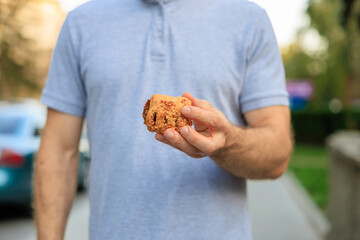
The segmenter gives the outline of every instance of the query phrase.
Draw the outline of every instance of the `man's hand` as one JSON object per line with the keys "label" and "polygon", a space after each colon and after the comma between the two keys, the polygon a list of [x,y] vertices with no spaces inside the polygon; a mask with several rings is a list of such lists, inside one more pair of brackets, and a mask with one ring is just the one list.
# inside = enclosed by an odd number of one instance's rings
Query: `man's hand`
{"label": "man's hand", "polygon": [[188,126],[185,126],[180,129],[180,133],[172,129],[167,129],[164,134],[156,134],[156,139],[181,151],[194,158],[199,158],[213,155],[220,150],[225,147],[227,137],[232,128],[232,126],[221,112],[216,109],[207,101],[194,98],[189,92],[182,95],[192,101],[192,106],[187,106],[182,109],[182,113],[184,116],[194,120],[194,129]]}
{"label": "man's hand", "polygon": [[194,120],[195,129],[188,126],[182,127],[179,133],[172,129],[167,129],[164,134],[156,134],[155,138],[159,141],[169,145],[181,151],[194,158],[199,158],[207,156],[211,157],[218,165],[233,175],[246,178],[259,179],[276,178],[282,175],[286,170],[292,149],[292,143],[290,131],[290,117],[289,108],[285,106],[275,106],[259,109],[245,113],[245,117],[250,128],[242,128],[232,125],[221,112],[216,109],[207,101],[194,98],[191,94],[186,93],[182,96],[189,98],[192,102],[192,106],[187,106],[182,109],[182,114],[190,119]]}

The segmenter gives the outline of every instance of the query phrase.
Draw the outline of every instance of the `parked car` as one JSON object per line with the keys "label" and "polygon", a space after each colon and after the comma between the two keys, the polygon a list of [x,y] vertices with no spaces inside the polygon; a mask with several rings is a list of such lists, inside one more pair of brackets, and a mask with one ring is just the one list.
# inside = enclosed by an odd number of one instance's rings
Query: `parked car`
{"label": "parked car", "polygon": [[[0,203],[7,203],[30,206],[32,197],[32,182],[33,166],[40,143],[40,136],[45,123],[46,115],[46,108],[34,100],[27,100],[16,103],[4,102],[0,102]],[[88,144],[86,139],[82,137],[80,145],[80,157],[78,175],[78,188],[82,189],[86,188],[88,176],[88,171],[90,160]]]}

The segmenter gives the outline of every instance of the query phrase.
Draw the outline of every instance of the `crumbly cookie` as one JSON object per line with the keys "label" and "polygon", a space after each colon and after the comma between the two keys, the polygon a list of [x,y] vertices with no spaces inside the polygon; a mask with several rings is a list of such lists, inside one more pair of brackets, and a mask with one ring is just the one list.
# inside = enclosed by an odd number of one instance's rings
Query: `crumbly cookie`
{"label": "crumbly cookie", "polygon": [[187,118],[181,114],[181,109],[185,106],[190,106],[192,102],[188,99],[183,97],[173,97],[165,95],[155,94],[146,102],[143,112],[144,123],[147,127],[150,132],[164,133],[166,129],[171,128],[175,129],[176,131],[180,131],[180,128],[186,125],[192,126],[192,120]]}

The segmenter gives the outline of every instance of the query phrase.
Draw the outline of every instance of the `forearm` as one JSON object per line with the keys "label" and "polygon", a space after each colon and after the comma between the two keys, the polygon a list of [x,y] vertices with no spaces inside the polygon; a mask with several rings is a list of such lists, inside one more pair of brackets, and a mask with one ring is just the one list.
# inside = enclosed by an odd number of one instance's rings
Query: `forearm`
{"label": "forearm", "polygon": [[234,175],[241,177],[253,179],[273,179],[278,177],[286,170],[292,149],[291,137],[274,129],[268,127],[258,128],[249,128],[245,129],[233,126],[228,137],[224,148],[212,156],[212,158],[216,163],[227,171]]}
{"label": "forearm", "polygon": [[35,198],[35,214],[38,238],[38,240],[52,240],[63,239],[67,220],[76,191],[77,177],[78,155],[78,151],[57,151],[53,148],[47,147],[50,149],[40,149],[36,163],[36,169],[34,182]]}

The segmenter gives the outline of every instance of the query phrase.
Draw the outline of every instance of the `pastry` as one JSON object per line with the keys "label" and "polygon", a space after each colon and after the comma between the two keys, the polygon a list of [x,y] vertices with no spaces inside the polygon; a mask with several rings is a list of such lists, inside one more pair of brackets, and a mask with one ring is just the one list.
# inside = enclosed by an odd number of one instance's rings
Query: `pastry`
{"label": "pastry", "polygon": [[180,131],[180,128],[186,125],[192,126],[192,120],[187,118],[181,114],[181,109],[185,106],[190,106],[192,102],[188,99],[183,97],[173,97],[165,95],[155,94],[146,102],[143,112],[144,123],[147,127],[150,132],[164,133],[166,129],[171,128],[177,131]]}

